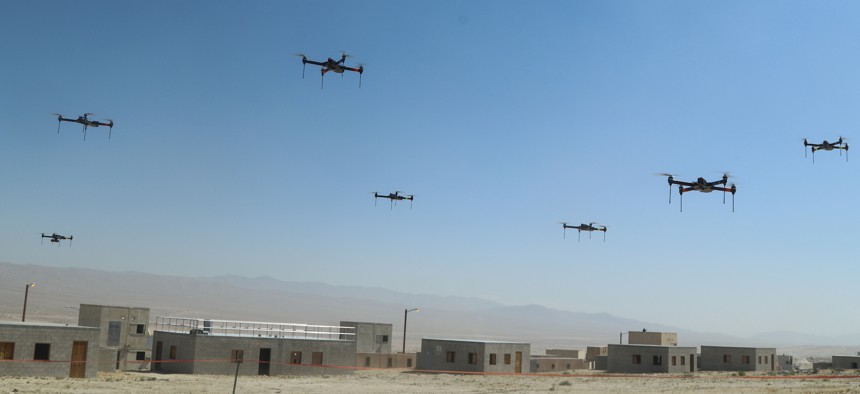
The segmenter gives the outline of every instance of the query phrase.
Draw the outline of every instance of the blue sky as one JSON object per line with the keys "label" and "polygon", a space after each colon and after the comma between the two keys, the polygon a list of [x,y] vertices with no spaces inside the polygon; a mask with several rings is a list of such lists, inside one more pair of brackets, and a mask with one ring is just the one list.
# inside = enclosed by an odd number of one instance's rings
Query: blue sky
{"label": "blue sky", "polygon": [[[844,1],[656,1],[222,2],[45,2],[14,2],[0,4],[0,180],[0,261],[190,276],[230,274],[390,288],[409,292],[481,297],[509,304],[535,303],[570,311],[603,312],[692,329],[742,335],[781,329],[828,335],[859,334],[860,316],[843,312],[860,273],[853,248],[860,223],[856,164],[833,152],[819,152],[815,165],[803,156],[802,137],[815,141],[855,136],[860,88],[860,3]],[[718,193],[686,195],[682,214],[675,194],[669,206],[666,180],[653,174],[672,171],[682,179],[715,178],[730,170],[739,186],[734,214]],[[347,63],[366,65],[361,89],[356,74],[328,75],[321,91],[318,68],[308,66],[304,80],[299,52],[314,60],[337,56],[342,50],[354,55]],[[58,136],[53,111],[72,117],[88,111],[117,122],[110,141],[103,129],[90,129],[85,143],[77,126],[64,122]],[[604,222],[609,228],[606,244],[598,237],[577,243],[574,231],[564,240],[559,223]],[[415,194],[414,209],[373,205],[372,193],[396,190]],[[72,248],[38,244],[40,232],[75,234]]]}

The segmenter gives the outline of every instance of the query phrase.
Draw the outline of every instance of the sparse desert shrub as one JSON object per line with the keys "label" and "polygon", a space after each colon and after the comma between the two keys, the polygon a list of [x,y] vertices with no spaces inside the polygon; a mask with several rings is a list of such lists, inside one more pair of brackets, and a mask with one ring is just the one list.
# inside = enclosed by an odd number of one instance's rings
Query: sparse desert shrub
{"label": "sparse desert shrub", "polygon": [[563,381],[559,383],[559,386],[570,386],[573,384],[569,381]]}
{"label": "sparse desert shrub", "polygon": [[746,373],[743,371],[741,371],[737,373],[737,376],[744,377],[742,376],[746,376]]}

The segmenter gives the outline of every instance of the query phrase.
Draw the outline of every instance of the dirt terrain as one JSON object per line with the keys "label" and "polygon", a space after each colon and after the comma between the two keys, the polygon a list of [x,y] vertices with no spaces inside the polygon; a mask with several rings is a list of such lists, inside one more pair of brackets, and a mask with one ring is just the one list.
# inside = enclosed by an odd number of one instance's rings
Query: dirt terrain
{"label": "dirt terrain", "polygon": [[[572,393],[618,392],[655,393],[698,393],[702,392],[723,393],[860,393],[860,375],[856,371],[846,372],[821,371],[819,375],[794,375],[782,376],[754,375],[740,376],[730,373],[698,373],[691,375],[627,375],[595,374],[591,371],[575,371],[565,374],[539,375],[467,375],[410,373],[391,370],[362,370],[350,375],[286,377],[239,377],[236,393],[522,393],[565,392]],[[143,373],[100,373],[96,379],[37,378],[27,377],[0,377],[0,393],[148,393],[159,392],[182,393],[230,393],[233,387],[233,376],[188,375]]]}

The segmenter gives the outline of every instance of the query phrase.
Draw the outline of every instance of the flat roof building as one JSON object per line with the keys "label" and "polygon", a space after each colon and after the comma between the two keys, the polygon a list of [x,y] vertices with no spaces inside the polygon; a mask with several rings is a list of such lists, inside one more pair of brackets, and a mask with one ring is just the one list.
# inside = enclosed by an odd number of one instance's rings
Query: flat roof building
{"label": "flat roof building", "polygon": [[421,351],[418,355],[417,364],[417,370],[437,371],[489,372],[496,373],[518,373],[529,372],[522,367],[530,358],[530,344],[510,342],[478,340],[434,339],[422,338]]}
{"label": "flat roof building", "polygon": [[[144,370],[149,369],[149,363],[151,347],[147,344],[147,329],[149,325],[149,308],[120,306],[114,306],[87,304],[80,304],[78,322],[78,326],[96,327],[100,328],[100,336],[98,341],[99,357],[102,361],[99,365],[99,371],[132,370]],[[109,360],[115,360],[114,364]]]}
{"label": "flat roof building", "polygon": [[586,348],[585,359],[588,368],[591,369],[606,370],[606,362],[605,358],[601,360],[602,362],[599,366],[597,363],[597,357],[600,356],[606,357],[608,353],[608,348],[605,346],[589,346]]}
{"label": "flat roof building", "polygon": [[530,359],[530,372],[534,373],[547,372],[561,372],[581,369],[585,369],[585,360],[578,358],[549,355],[533,355]]}
{"label": "flat roof building", "polygon": [[411,369],[415,367],[416,353],[392,353],[392,337],[393,325],[389,323],[357,322],[341,321],[339,326],[351,328],[350,335],[354,334],[356,345],[355,366],[362,368],[386,368]]}
{"label": "flat roof building", "polygon": [[95,378],[99,361],[98,344],[99,328],[49,323],[17,322],[0,322],[0,376],[31,376],[52,377]]}
{"label": "flat roof building", "polygon": [[699,358],[699,369],[703,371],[776,371],[776,348],[770,348],[735,347],[715,346],[701,346],[701,354]]}
{"label": "flat roof building", "polygon": [[633,345],[647,345],[670,346],[677,346],[678,344],[677,333],[663,332],[651,332],[644,330],[640,331],[628,331],[628,344]]}
{"label": "flat roof building", "polygon": [[193,374],[287,375],[336,374],[352,373],[355,364],[356,342],[350,331],[353,327],[328,326],[286,323],[278,323],[159,317],[156,321],[156,329],[153,340],[153,369],[157,371]]}
{"label": "flat roof building", "polygon": [[653,345],[620,345],[608,344],[607,371],[613,373],[674,373],[695,372],[696,347],[663,346]]}
{"label": "flat roof building", "polygon": [[837,369],[858,369],[860,365],[860,355],[855,356],[832,356],[832,368]]}

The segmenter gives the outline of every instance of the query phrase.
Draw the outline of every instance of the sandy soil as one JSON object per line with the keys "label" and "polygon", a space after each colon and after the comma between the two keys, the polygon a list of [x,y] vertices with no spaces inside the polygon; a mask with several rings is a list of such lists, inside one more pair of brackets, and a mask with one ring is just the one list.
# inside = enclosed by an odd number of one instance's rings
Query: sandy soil
{"label": "sandy soil", "polygon": [[[648,393],[698,393],[702,392],[721,393],[860,393],[860,376],[857,372],[839,373],[829,376],[800,375],[781,377],[761,375],[737,377],[729,373],[699,373],[687,376],[648,375],[628,376],[590,374],[586,371],[557,375],[490,376],[405,373],[391,370],[357,371],[352,375],[301,377],[239,377],[236,393],[541,393],[548,392],[575,393],[625,392]],[[230,393],[233,387],[233,376],[189,375],[171,375],[148,373],[100,373],[96,379],[39,378],[25,377],[0,377],[0,393],[205,393]]]}

